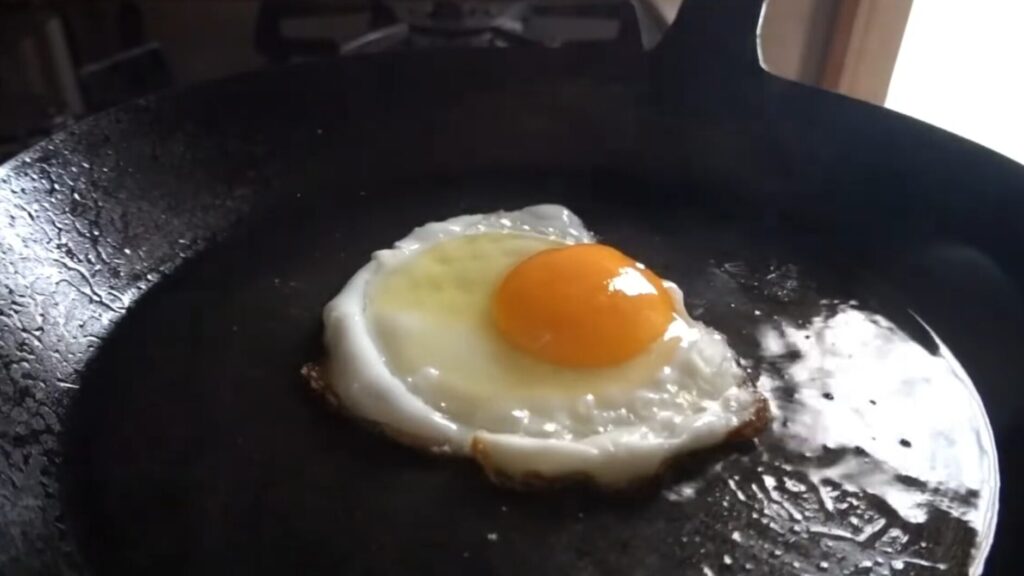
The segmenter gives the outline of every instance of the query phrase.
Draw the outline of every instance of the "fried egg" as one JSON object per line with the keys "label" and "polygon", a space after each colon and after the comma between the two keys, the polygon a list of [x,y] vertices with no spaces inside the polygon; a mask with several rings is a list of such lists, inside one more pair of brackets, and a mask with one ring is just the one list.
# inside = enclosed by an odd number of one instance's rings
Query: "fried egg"
{"label": "fried egg", "polygon": [[516,211],[461,216],[419,227],[389,249],[379,250],[324,309],[326,358],[324,372],[326,392],[352,414],[373,423],[400,441],[437,452],[475,458],[493,479],[521,485],[585,478],[607,487],[624,486],[655,474],[675,457],[753,433],[766,419],[766,402],[749,382],[723,335],[688,316],[679,287],[614,248],[600,244],[573,213],[561,206],[539,204]]}

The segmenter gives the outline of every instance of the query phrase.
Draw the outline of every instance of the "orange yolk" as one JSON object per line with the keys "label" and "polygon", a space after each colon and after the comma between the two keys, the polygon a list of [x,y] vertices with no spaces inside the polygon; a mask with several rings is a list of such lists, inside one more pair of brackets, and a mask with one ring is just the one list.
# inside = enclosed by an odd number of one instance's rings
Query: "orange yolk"
{"label": "orange yolk", "polygon": [[526,259],[508,273],[497,290],[492,303],[493,318],[500,333],[513,346],[535,357],[554,364],[573,367],[598,367],[618,364],[636,356],[664,334],[673,318],[674,308],[672,300],[658,277],[639,263],[613,248],[597,244],[582,244],[542,251]]}

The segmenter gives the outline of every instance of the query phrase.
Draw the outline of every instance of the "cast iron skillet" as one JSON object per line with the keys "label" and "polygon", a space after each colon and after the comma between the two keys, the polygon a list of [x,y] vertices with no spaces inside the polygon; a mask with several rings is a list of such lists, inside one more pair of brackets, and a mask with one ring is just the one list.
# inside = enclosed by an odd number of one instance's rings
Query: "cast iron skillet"
{"label": "cast iron skillet", "polygon": [[[986,543],[996,494],[992,438],[968,377],[984,402],[999,451],[999,527],[987,569],[1009,574],[1022,565],[1011,548],[1020,530],[1017,364],[1022,337],[1024,167],[971,143],[900,115],[771,77],[758,64],[755,36],[760,1],[688,0],[673,27],[653,53],[590,47],[394,54],[311,63],[233,78],[120,107],[36,147],[0,169],[0,284],[0,573],[346,573],[657,574],[680,573],[967,573]],[[321,354],[319,310],[371,253],[429,219],[557,201],[575,209],[597,233],[683,285],[691,313],[723,331],[775,404],[775,425],[758,443],[697,458],[658,487],[624,498],[575,489],[552,494],[516,494],[494,488],[469,463],[437,460],[409,451],[330,414],[306,389],[298,368]]]}

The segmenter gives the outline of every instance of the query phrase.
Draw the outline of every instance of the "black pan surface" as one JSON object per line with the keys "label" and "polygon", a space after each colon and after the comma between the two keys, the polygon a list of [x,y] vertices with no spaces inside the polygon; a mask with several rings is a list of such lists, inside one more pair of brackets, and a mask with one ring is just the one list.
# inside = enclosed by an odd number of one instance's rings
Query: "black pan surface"
{"label": "black pan surface", "polygon": [[[897,115],[772,78],[757,67],[751,43],[759,5],[689,1],[675,28],[655,54],[602,52],[602,48],[417,54],[310,64],[232,79],[115,110],[24,154],[0,172],[4,233],[0,445],[0,568],[5,573],[99,572],[176,573],[591,573],[969,573],[974,549],[986,547],[996,499],[992,436],[973,393],[972,380],[991,419],[1003,485],[991,572],[1011,572],[1017,561],[1008,546],[1018,529],[1015,354],[1022,342],[1020,217],[1024,215],[1024,168],[975,145]],[[596,233],[683,285],[692,314],[723,331],[775,402],[775,426],[758,444],[701,458],[654,490],[618,499],[574,489],[553,494],[514,494],[491,487],[471,465],[421,456],[333,416],[306,390],[297,368],[319,356],[319,309],[370,255],[428,219],[558,201],[577,211]]]}
{"label": "black pan surface", "polygon": [[[85,372],[68,428],[72,503],[86,522],[80,529],[98,564],[113,573],[130,569],[147,573],[409,573],[601,573],[666,574],[685,568],[759,567],[759,573],[839,572],[868,564],[887,570],[904,562],[909,573],[933,573],[938,565],[964,574],[976,536],[963,518],[967,511],[985,508],[993,494],[958,488],[967,467],[990,467],[992,454],[972,449],[970,443],[991,443],[978,415],[961,424],[947,414],[903,420],[906,410],[973,409],[950,400],[921,398],[933,391],[969,401],[956,377],[909,335],[867,311],[884,306],[873,278],[820,265],[827,253],[797,257],[780,245],[777,227],[756,221],[737,221],[681,209],[651,211],[672,196],[652,194],[650,184],[617,178],[515,180],[505,175],[500,184],[484,179],[438,185],[421,182],[418,195],[374,189],[354,198],[300,201],[211,248],[147,292],[117,325]],[[753,363],[763,386],[772,388],[781,420],[775,432],[709,471],[690,470],[653,493],[618,499],[571,490],[550,495],[514,494],[491,487],[474,465],[421,456],[335,417],[309,392],[297,368],[321,355],[319,309],[372,252],[423,220],[537,201],[575,202],[581,214],[606,241],[645,258],[662,273],[683,283],[692,313],[724,330],[735,348]],[[876,491],[880,481],[889,499],[869,496],[838,482],[840,471],[852,466]],[[935,509],[916,524],[892,510],[911,494]],[[762,353],[761,329],[775,332],[786,348]],[[949,478],[949,487],[897,477],[907,469],[929,478]],[[818,449],[852,433],[864,452],[840,446]],[[788,428],[807,442],[808,457],[788,438]],[[813,481],[812,475],[831,471],[837,480]],[[926,349],[938,346],[917,328]],[[805,370],[834,372],[828,375],[799,376]],[[893,314],[912,328],[914,318]],[[871,431],[848,428],[869,423]]]}

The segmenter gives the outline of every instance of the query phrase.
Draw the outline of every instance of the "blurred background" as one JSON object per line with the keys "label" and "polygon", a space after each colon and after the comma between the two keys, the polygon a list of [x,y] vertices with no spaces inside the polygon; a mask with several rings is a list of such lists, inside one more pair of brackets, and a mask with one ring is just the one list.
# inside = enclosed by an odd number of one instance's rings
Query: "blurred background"
{"label": "blurred background", "polygon": [[[316,58],[331,58],[372,51],[421,49],[447,45],[495,47],[535,44],[554,47],[581,42],[615,42],[654,45],[679,8],[679,0],[275,0],[8,0],[0,4],[0,162],[46,136],[98,111],[155,92],[251,70]],[[1016,33],[1024,19],[1024,1],[1005,0],[770,0],[763,15],[761,38],[764,65],[774,74],[878,104],[944,127],[1024,163],[1024,35]]]}

